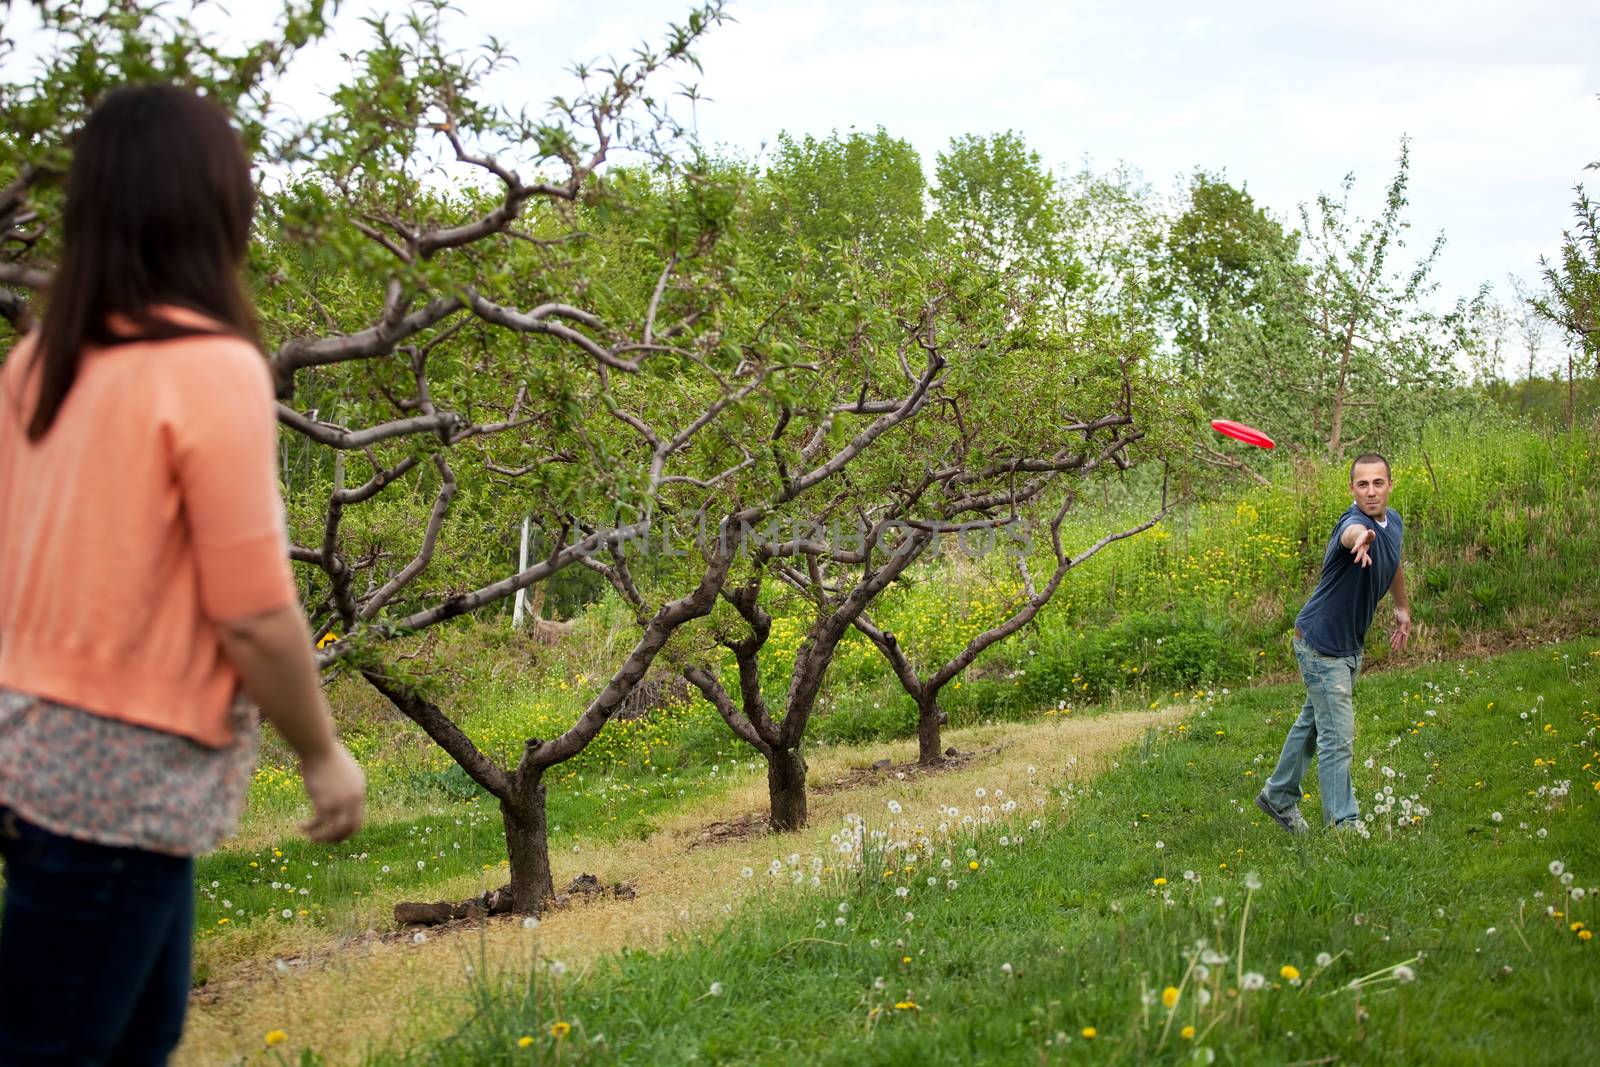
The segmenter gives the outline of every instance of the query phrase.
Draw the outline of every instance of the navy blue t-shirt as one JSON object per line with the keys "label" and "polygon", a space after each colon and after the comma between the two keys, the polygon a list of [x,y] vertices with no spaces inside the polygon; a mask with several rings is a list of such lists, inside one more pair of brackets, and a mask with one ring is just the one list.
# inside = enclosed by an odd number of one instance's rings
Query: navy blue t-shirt
{"label": "navy blue t-shirt", "polygon": [[[1382,526],[1353,504],[1337,521],[1328,543],[1318,586],[1295,620],[1306,644],[1328,656],[1352,656],[1361,651],[1379,600],[1388,592],[1400,565],[1403,529],[1402,517],[1393,509],[1387,509],[1387,523]],[[1361,567],[1352,552],[1340,543],[1340,536],[1352,522],[1376,531],[1377,537],[1368,547],[1371,566]]]}

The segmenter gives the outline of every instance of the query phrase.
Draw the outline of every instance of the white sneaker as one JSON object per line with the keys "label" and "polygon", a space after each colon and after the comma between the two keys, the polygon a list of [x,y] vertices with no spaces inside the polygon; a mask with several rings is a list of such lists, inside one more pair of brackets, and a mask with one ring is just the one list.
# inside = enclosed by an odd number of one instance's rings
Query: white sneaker
{"label": "white sneaker", "polygon": [[1281,811],[1273,806],[1263,790],[1255,799],[1256,806],[1276,822],[1282,829],[1291,834],[1308,833],[1309,825],[1300,813],[1297,805]]}

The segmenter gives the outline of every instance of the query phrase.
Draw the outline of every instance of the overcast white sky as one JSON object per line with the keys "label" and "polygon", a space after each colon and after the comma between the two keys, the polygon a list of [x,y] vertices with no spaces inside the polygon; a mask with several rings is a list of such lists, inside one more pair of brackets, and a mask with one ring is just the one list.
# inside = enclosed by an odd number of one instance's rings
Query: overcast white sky
{"label": "overcast white sky", "polygon": [[[1600,173],[1582,170],[1600,155],[1600,4],[1576,0],[1506,2],[1178,3],[1009,2],[855,0],[733,0],[734,22],[714,31],[698,51],[705,68],[697,117],[701,139],[753,153],[779,133],[884,128],[916,144],[928,165],[952,135],[1016,129],[1054,167],[1074,170],[1086,156],[1099,169],[1126,161],[1164,193],[1196,166],[1225,173],[1282,218],[1353,170],[1359,211],[1374,211],[1404,134],[1413,138],[1412,249],[1420,251],[1440,228],[1449,238],[1438,274],[1448,298],[1490,281],[1503,291],[1508,270],[1533,279],[1540,254],[1552,254],[1570,217],[1571,188],[1581,179],[1600,190]],[[520,62],[493,86],[505,100],[537,104],[571,88],[567,65],[659,38],[689,7],[683,0],[614,0],[585,4],[547,0],[455,0],[462,11],[447,22],[452,39],[467,47],[492,34],[508,42]],[[289,98],[309,109],[339,75],[337,53],[364,40],[361,14],[406,8],[395,0],[345,0],[334,43],[299,66]],[[233,0],[233,26],[247,28],[259,18],[243,0]]]}

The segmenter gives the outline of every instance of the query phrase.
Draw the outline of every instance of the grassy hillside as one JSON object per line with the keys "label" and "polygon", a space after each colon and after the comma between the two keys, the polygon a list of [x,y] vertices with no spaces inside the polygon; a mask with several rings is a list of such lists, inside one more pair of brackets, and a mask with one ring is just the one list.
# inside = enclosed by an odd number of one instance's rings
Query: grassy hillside
{"label": "grassy hillside", "polygon": [[[1327,530],[1345,505],[1344,468],[1304,465],[1273,470],[1272,483],[1184,513],[1146,536],[1113,547],[1076,572],[1036,624],[993,650],[945,694],[954,724],[1077,715],[1114,696],[1125,705],[1166,704],[1266,676],[1293,676],[1286,633],[1319,565]],[[203,939],[223,942],[201,953],[202,966],[278,943],[306,924],[346,933],[382,924],[396,900],[435,898],[470,874],[498,886],[504,854],[497,807],[446,756],[359,681],[340,681],[334,691],[344,734],[368,771],[372,788],[369,826],[357,840],[337,849],[315,848],[294,832],[305,802],[290,758],[270,746],[256,779],[244,827],[228,847],[200,861],[199,923]],[[1405,514],[1418,632],[1409,662],[1424,661],[1477,641],[1499,646],[1537,635],[1594,632],[1600,614],[1600,448],[1593,436],[1505,432],[1484,439],[1459,433],[1437,433],[1414,456],[1396,457],[1394,504]],[[558,849],[581,836],[616,841],[647,836],[682,796],[715,795],[762,772],[707,703],[664,688],[646,716],[610,724],[589,750],[551,775],[550,818]],[[628,632],[626,614],[604,600],[590,608],[561,642],[545,645],[493,619],[428,636],[427,672],[443,704],[487,751],[510,758],[529,734],[547,736],[570,722],[601,682]],[[948,655],[1015,596],[1015,578],[959,558],[933,567],[877,613],[914,654]],[[830,673],[813,727],[814,745],[881,741],[911,734],[915,711],[864,639],[851,638]],[[790,604],[768,648],[770,684],[778,691],[805,621]],[[1382,608],[1367,662],[1378,669],[1388,661]],[[1083,526],[1068,539],[1087,543],[1093,530]]]}
{"label": "grassy hillside", "polygon": [[1042,779],[1006,797],[983,789],[931,825],[906,825],[893,798],[842,824],[831,855],[780,862],[779,881],[798,870],[800,886],[659,954],[621,953],[578,975],[547,959],[526,974],[482,980],[479,1008],[456,1034],[429,1047],[376,1056],[375,1064],[794,1062],[819,1063],[1294,1062],[1479,1063],[1592,1063],[1600,980],[1600,838],[1592,832],[1600,793],[1599,644],[1589,639],[1482,661],[1433,664],[1366,677],[1358,690],[1357,788],[1369,833],[1288,838],[1250,806],[1301,693],[1289,685],[1215,695],[1149,736],[1086,788]]}

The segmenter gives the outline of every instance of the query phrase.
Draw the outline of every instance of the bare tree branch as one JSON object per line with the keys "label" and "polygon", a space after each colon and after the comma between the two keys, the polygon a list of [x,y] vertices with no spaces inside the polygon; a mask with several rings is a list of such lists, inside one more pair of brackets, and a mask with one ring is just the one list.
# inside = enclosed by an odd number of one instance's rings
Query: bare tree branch
{"label": "bare tree branch", "polygon": [[434,554],[440,530],[457,489],[457,481],[445,457],[436,453],[432,458],[441,482],[424,535],[423,543],[411,561],[363,604],[360,615],[361,620],[371,620],[381,611],[384,605],[428,566]]}

